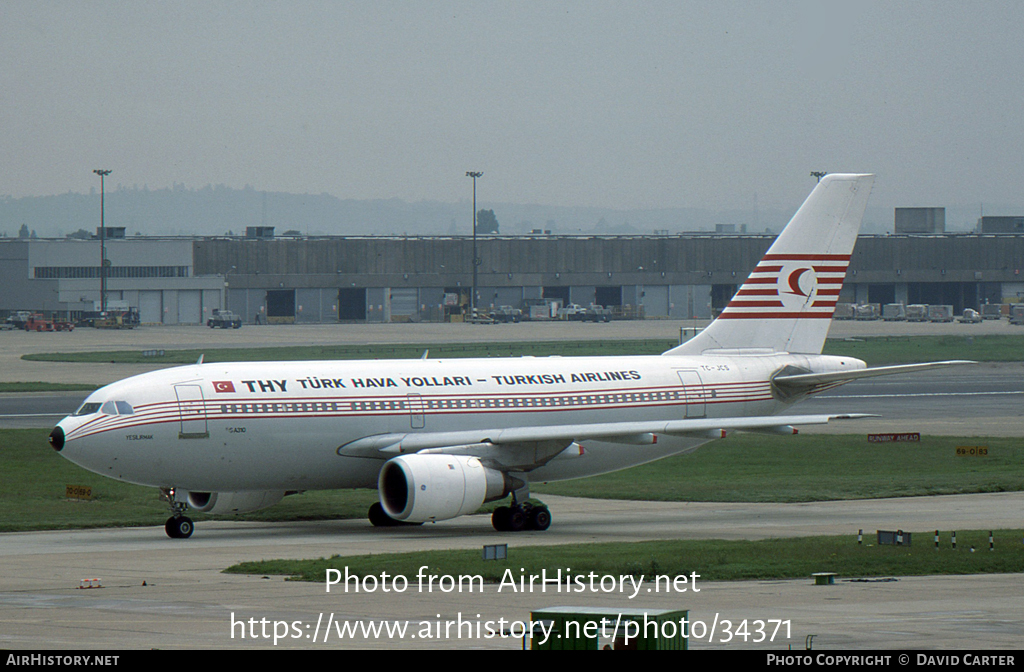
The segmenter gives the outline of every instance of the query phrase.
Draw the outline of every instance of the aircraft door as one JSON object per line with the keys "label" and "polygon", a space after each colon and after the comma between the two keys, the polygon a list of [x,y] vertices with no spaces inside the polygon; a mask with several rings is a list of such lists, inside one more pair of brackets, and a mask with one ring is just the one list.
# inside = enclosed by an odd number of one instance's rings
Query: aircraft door
{"label": "aircraft door", "polygon": [[677,370],[682,386],[682,392],[684,396],[686,405],[686,418],[700,418],[705,417],[705,393],[703,383],[699,373],[695,370]]}
{"label": "aircraft door", "polygon": [[178,403],[180,418],[180,424],[179,439],[204,438],[209,437],[204,396],[200,385],[176,385],[174,388]]}
{"label": "aircraft door", "polygon": [[424,404],[421,395],[416,393],[407,394],[407,406],[410,413],[410,421],[412,429],[423,429],[425,426]]}

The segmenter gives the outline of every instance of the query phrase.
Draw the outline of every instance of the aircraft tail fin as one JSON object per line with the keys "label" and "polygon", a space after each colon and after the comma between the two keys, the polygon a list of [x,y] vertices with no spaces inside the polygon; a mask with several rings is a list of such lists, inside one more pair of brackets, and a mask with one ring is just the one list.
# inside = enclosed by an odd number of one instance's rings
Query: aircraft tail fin
{"label": "aircraft tail fin", "polygon": [[777,352],[817,354],[822,350],[858,234],[874,178],[868,174],[830,174],[823,177],[717,319],[694,338],[664,353],[668,355],[698,355],[705,351],[719,349],[770,349]]}

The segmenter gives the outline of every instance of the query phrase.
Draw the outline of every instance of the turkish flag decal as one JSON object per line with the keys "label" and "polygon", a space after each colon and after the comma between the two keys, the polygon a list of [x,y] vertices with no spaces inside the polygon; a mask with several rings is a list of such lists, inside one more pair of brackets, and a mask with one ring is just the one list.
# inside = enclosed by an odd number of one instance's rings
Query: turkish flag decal
{"label": "turkish flag decal", "polygon": [[214,388],[215,392],[220,393],[234,393],[235,391],[232,381],[213,381]]}

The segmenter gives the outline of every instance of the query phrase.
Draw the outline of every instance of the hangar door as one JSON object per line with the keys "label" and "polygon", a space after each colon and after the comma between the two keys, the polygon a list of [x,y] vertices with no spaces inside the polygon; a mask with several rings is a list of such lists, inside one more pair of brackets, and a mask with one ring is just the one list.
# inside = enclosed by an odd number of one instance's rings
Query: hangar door
{"label": "hangar door", "polygon": [[268,290],[266,297],[266,305],[268,322],[276,318],[280,321],[285,321],[294,320],[296,303],[294,289],[286,289],[284,290]]}
{"label": "hangar door", "polygon": [[665,317],[669,315],[669,298],[668,286],[647,285],[643,287],[643,294],[641,300],[644,310],[644,317]]}
{"label": "hangar door", "polygon": [[389,295],[390,299],[390,316],[392,321],[410,321],[419,314],[418,290],[415,288],[392,288]]}
{"label": "hangar door", "polygon": [[595,303],[605,307],[622,305],[622,286],[600,286],[595,288]]}
{"label": "hangar door", "polygon": [[367,315],[367,300],[365,288],[340,288],[338,298],[338,317],[339,321],[366,321]]}
{"label": "hangar door", "polygon": [[139,291],[139,303],[140,323],[158,324],[163,322],[162,293],[159,289],[155,291]]}
{"label": "hangar door", "polygon": [[201,296],[201,290],[178,290],[178,311],[177,320],[179,324],[198,324],[202,323]]}

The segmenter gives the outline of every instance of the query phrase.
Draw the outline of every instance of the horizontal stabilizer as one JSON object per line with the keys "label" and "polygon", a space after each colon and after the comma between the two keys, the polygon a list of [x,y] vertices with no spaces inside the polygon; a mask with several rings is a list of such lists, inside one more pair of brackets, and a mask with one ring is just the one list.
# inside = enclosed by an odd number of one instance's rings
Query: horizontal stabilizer
{"label": "horizontal stabilizer", "polygon": [[978,363],[970,360],[949,360],[945,361],[878,367],[863,369],[818,373],[812,373],[776,376],[772,379],[775,384],[784,387],[801,387],[832,383],[843,382],[872,377],[907,373],[958,365],[973,364]]}

